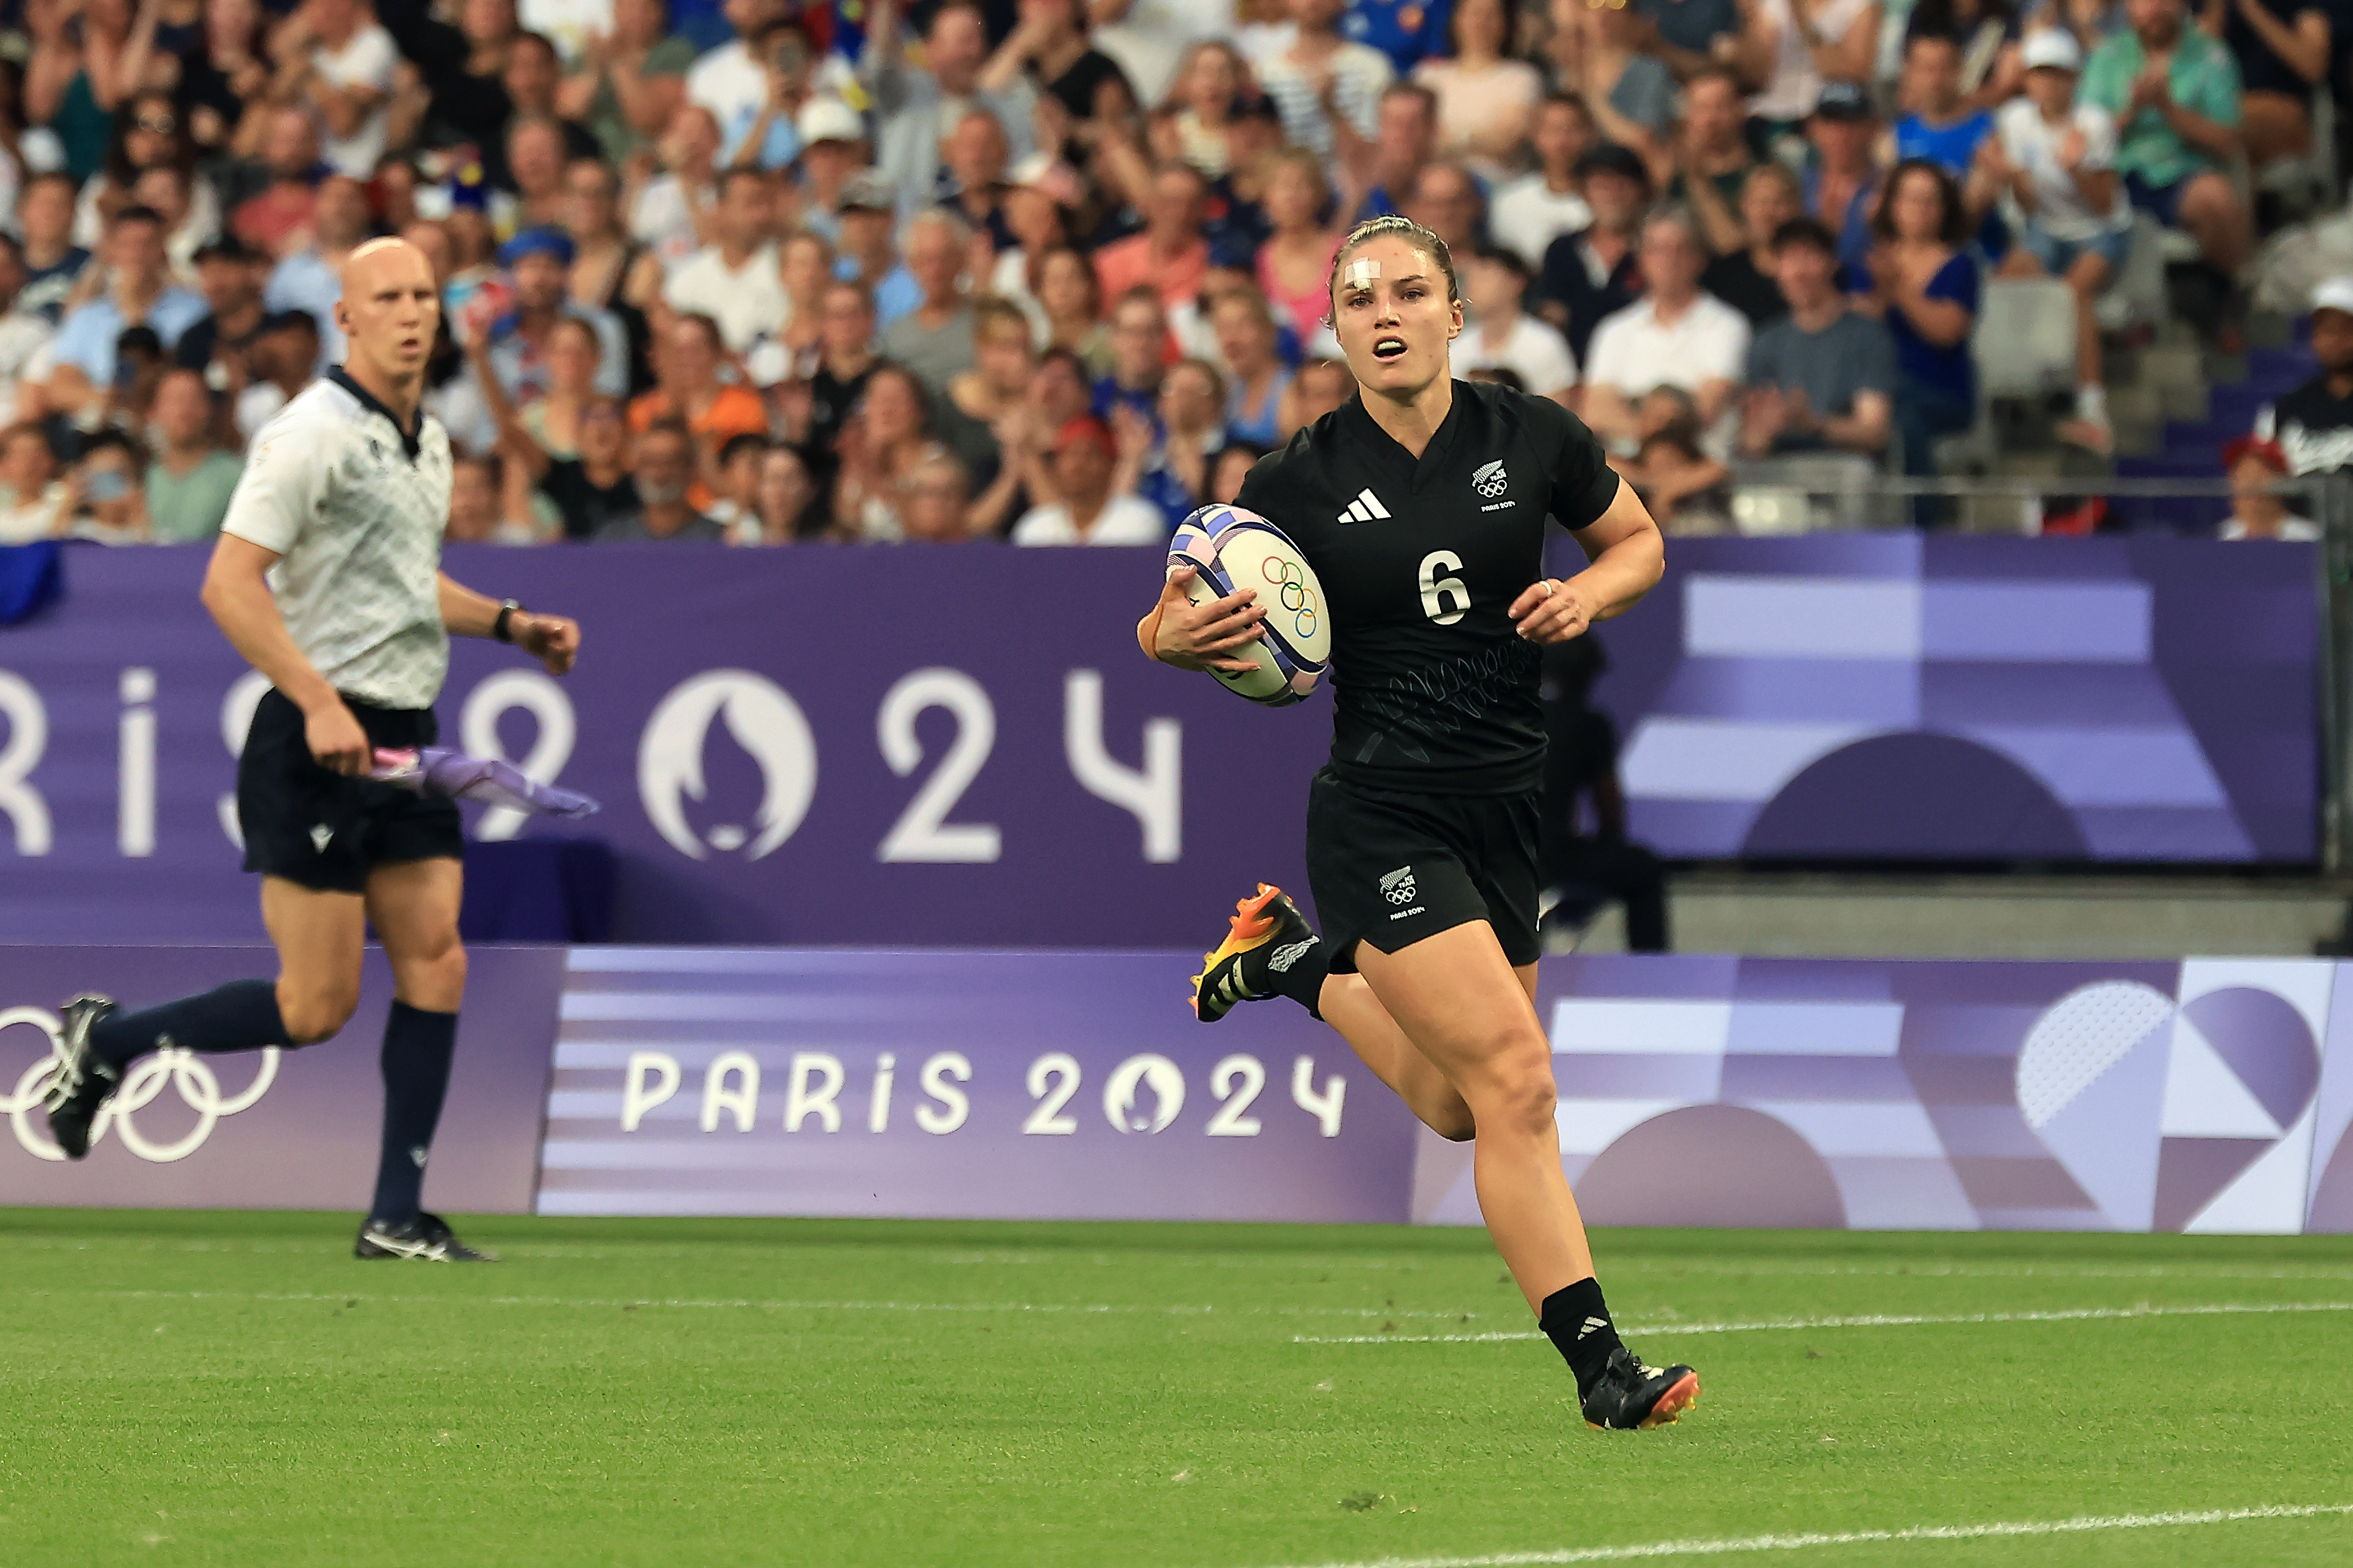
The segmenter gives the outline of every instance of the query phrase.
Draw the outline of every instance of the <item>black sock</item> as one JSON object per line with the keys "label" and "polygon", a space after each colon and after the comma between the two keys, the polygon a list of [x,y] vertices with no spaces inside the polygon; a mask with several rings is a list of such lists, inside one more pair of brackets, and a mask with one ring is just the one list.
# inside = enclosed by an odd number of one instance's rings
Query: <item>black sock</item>
{"label": "black sock", "polygon": [[1296,944],[1274,943],[1263,960],[1262,982],[1272,994],[1294,999],[1313,1016],[1321,1018],[1318,1004],[1322,986],[1329,973],[1328,946],[1319,938],[1312,938],[1304,952],[1297,951]]}
{"label": "black sock", "polygon": [[151,1051],[174,1046],[200,1053],[218,1053],[290,1045],[278,1005],[274,982],[256,979],[230,982],[208,992],[134,1012],[116,1011],[91,1028],[91,1046],[102,1058],[117,1068]]}
{"label": "black sock", "polygon": [[381,1065],[385,1091],[382,1150],[371,1221],[396,1226],[415,1219],[419,1213],[425,1168],[450,1075],[458,1014],[420,1010],[396,1000],[392,1004],[382,1047]]}
{"label": "black sock", "polygon": [[1611,1351],[1620,1344],[1596,1279],[1590,1276],[1546,1297],[1539,1314],[1540,1328],[1550,1338],[1570,1366],[1582,1399],[1605,1368]]}

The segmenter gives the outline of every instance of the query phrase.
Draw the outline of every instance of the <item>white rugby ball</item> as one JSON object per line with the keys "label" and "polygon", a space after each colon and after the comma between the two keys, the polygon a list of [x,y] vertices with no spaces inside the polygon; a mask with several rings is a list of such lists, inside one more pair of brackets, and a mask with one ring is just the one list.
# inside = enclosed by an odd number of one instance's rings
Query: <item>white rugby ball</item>
{"label": "white rugby ball", "polygon": [[1294,543],[1272,523],[1252,512],[1227,504],[1197,509],[1176,530],[1168,554],[1168,567],[1193,566],[1197,574],[1185,589],[1191,603],[1205,604],[1245,588],[1256,590],[1256,603],[1266,610],[1261,638],[1234,650],[1233,657],[1250,659],[1257,668],[1246,673],[1210,672],[1219,681],[1250,700],[1272,707],[1302,702],[1314,691],[1329,662],[1332,632],[1328,606],[1314,573]]}

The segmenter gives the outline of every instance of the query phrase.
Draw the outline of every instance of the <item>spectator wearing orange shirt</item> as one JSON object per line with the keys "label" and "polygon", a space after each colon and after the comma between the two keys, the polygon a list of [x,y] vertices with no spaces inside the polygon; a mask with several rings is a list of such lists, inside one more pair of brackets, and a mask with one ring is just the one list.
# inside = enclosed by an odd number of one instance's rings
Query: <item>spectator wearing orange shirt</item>
{"label": "spectator wearing orange shirt", "polygon": [[1151,285],[1158,292],[1164,306],[1171,309],[1197,296],[1208,265],[1208,246],[1202,228],[1207,184],[1198,170],[1179,161],[1164,163],[1155,174],[1143,233],[1104,247],[1094,257],[1103,299],[1117,300],[1138,284]]}
{"label": "spectator wearing orange shirt", "polygon": [[705,512],[712,505],[721,450],[733,436],[768,434],[767,416],[759,395],[745,384],[719,380],[723,342],[716,323],[704,314],[680,314],[657,358],[657,387],[631,401],[628,420],[633,432],[643,433],[660,419],[681,420],[694,439],[696,464],[687,500],[696,512]]}

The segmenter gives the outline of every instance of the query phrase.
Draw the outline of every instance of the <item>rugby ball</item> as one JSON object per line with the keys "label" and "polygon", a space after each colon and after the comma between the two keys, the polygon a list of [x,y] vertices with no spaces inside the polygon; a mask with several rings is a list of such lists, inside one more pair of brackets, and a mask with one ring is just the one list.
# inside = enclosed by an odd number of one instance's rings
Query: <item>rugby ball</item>
{"label": "rugby ball", "polygon": [[1264,517],[1230,505],[1211,505],[1196,510],[1175,531],[1168,554],[1169,571],[1190,565],[1197,574],[1184,588],[1191,603],[1201,605],[1246,588],[1256,589],[1256,603],[1266,609],[1261,639],[1235,650],[1235,656],[1253,660],[1257,668],[1246,673],[1208,672],[1221,683],[1250,700],[1271,707],[1302,702],[1314,691],[1329,662],[1332,633],[1328,607],[1316,575],[1294,543]]}

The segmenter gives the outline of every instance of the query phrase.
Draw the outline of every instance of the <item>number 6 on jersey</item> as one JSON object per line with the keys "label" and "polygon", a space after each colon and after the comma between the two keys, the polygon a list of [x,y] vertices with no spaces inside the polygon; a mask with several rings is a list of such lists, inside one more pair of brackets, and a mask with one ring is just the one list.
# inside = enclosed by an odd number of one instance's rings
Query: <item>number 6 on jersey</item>
{"label": "number 6 on jersey", "polygon": [[1452,575],[1439,576],[1440,572],[1455,573],[1463,569],[1463,561],[1452,552],[1441,550],[1426,554],[1419,564],[1418,581],[1422,606],[1428,617],[1438,626],[1451,626],[1461,619],[1471,605],[1471,594],[1461,578]]}

